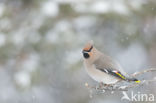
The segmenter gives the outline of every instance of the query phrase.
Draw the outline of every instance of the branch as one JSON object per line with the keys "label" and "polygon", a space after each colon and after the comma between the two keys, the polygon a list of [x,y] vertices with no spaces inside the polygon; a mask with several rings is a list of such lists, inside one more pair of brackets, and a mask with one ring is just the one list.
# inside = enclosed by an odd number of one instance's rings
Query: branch
{"label": "branch", "polygon": [[156,71],[156,68],[151,68],[140,72],[136,72],[131,75],[134,77],[144,74],[144,73],[149,72]]}
{"label": "branch", "polygon": [[[151,80],[142,80],[141,83],[133,83],[129,85],[117,85],[117,83],[116,83],[112,85],[103,85],[99,84],[99,86],[91,86],[87,83],[85,83],[85,85],[88,89],[92,91],[93,90],[95,90],[104,93],[102,92],[108,91],[112,91],[110,92],[117,91],[127,91],[132,88],[134,88],[138,86],[143,86],[144,84],[148,84],[156,81],[156,77],[155,77]],[[136,72],[131,75],[131,76],[135,77],[146,73],[148,72],[152,72],[156,71],[156,68],[151,68],[140,72]],[[119,82],[121,82],[120,80]]]}

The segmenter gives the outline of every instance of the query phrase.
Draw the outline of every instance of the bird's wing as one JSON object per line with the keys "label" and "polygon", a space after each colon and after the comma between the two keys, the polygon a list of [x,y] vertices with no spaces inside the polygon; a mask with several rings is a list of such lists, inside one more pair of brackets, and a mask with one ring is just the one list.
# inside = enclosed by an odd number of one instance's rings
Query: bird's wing
{"label": "bird's wing", "polygon": [[101,57],[94,62],[94,64],[96,68],[97,69],[101,71],[116,77],[124,80],[127,78],[120,72],[120,68],[119,65],[108,56],[102,55]]}
{"label": "bird's wing", "polygon": [[123,74],[122,75],[120,71],[114,70],[113,71],[110,69],[102,69],[98,68],[100,71],[101,69],[101,71],[114,76],[121,79],[126,80],[126,78]]}

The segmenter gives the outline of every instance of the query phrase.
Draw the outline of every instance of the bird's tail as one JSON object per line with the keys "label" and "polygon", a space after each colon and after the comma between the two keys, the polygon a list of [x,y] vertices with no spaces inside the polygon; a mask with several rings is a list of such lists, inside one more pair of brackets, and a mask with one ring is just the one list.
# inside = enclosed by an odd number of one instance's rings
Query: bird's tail
{"label": "bird's tail", "polygon": [[133,81],[137,83],[140,83],[141,81],[135,78],[127,78],[127,81]]}

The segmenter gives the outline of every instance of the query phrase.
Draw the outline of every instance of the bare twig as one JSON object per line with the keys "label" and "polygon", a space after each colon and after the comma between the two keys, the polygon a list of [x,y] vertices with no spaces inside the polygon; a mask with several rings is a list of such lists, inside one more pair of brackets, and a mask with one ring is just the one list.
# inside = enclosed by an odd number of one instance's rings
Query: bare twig
{"label": "bare twig", "polygon": [[136,72],[131,75],[134,77],[135,77],[139,75],[141,75],[147,72],[149,72],[156,71],[156,68],[151,68],[140,72]]}

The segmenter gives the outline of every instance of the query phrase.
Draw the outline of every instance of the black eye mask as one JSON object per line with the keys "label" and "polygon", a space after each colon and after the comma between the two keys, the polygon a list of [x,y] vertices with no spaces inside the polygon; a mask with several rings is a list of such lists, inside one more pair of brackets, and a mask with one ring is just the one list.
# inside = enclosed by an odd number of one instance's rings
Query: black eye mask
{"label": "black eye mask", "polygon": [[86,52],[84,53],[83,54],[84,58],[86,58],[86,59],[90,57],[88,53]]}
{"label": "black eye mask", "polygon": [[88,50],[83,50],[83,55],[85,59],[86,57],[86,59],[90,57],[88,53],[89,51],[90,53],[93,48],[93,46],[90,46],[92,47]]}
{"label": "black eye mask", "polygon": [[91,46],[91,48],[85,52],[90,52],[93,48],[93,46]]}

